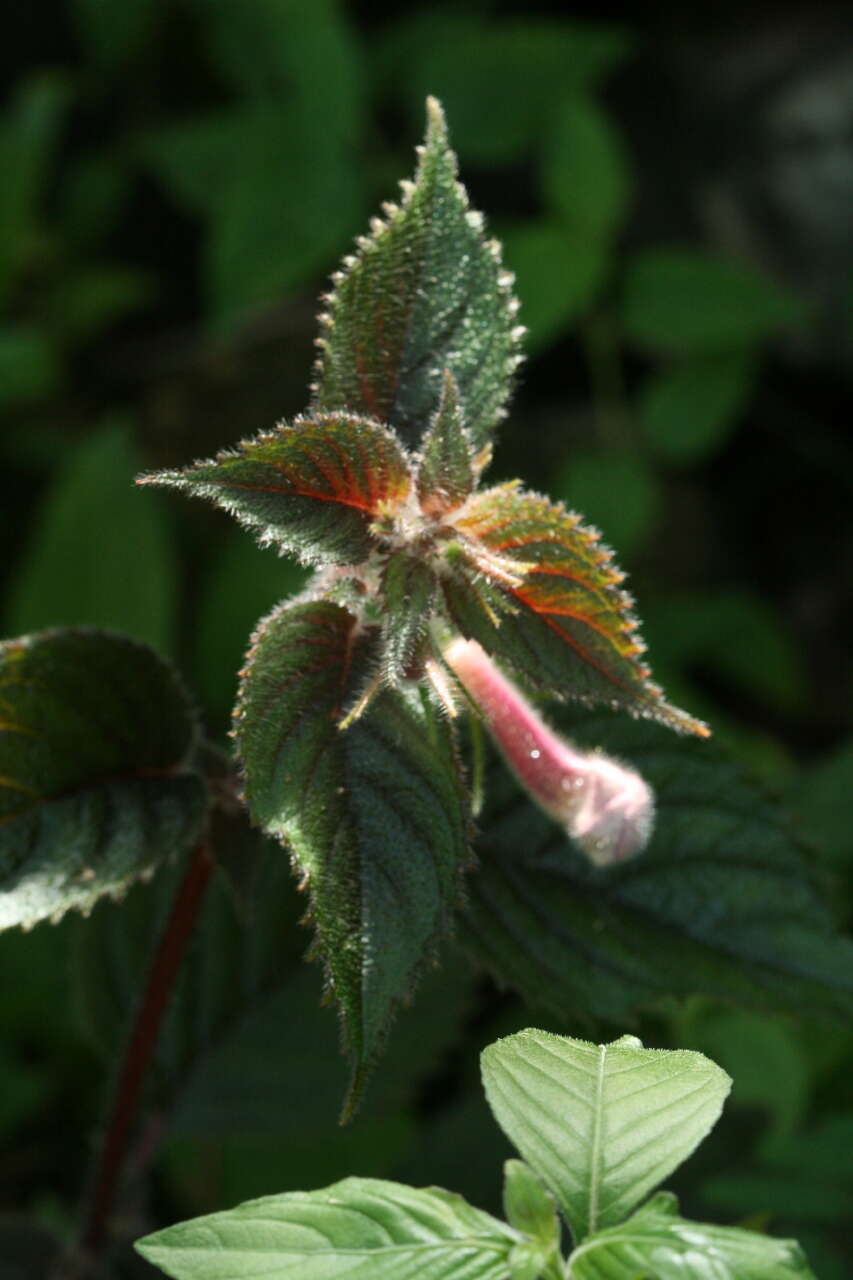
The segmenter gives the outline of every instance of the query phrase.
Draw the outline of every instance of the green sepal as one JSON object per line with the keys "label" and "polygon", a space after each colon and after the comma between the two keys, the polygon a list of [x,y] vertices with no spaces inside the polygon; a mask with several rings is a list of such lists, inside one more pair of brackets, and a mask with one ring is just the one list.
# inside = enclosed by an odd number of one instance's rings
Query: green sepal
{"label": "green sepal", "polygon": [[325,412],[346,409],[369,415],[393,426],[407,445],[416,449],[439,404],[444,372],[448,368],[455,376],[467,428],[476,448],[483,446],[506,411],[522,331],[516,326],[511,274],[502,269],[498,242],[484,239],[482,216],[470,210],[466,193],[457,180],[457,160],[449,145],[443,111],[434,99],[427,100],[427,130],[414,183],[405,183],[401,206],[385,206],[386,221],[374,220],[370,236],[360,238],[356,255],[345,260],[321,320],[323,333],[314,389],[314,405]]}
{"label": "green sepal", "polygon": [[197,723],[184,691],[172,668],[146,646],[111,633],[63,628],[0,643],[0,929],[60,917],[70,908],[88,911],[102,895],[120,896],[134,880],[151,873],[162,860],[184,854],[201,835],[207,808],[207,788],[196,766]]}
{"label": "green sepal", "polygon": [[213,501],[257,534],[262,545],[275,544],[310,564],[328,562],[346,564],[365,561],[374,545],[369,528],[376,516],[392,510],[408,495],[412,483],[407,459],[395,435],[376,421],[343,411],[335,414],[312,414],[243,442],[233,451],[227,451],[180,471],[166,471],[142,477],[139,483],[170,486]]}
{"label": "green sepal", "polygon": [[573,1252],[569,1260],[569,1273],[573,1280],[635,1280],[639,1277],[654,1276],[655,1280],[685,1280],[687,1276],[706,1277],[710,1280],[817,1280],[799,1244],[795,1240],[775,1238],[740,1228],[722,1227],[685,1220],[678,1216],[678,1202],[672,1194],[662,1191],[622,1223],[592,1236]]}
{"label": "green sepal", "polygon": [[356,1105],[397,1004],[406,998],[450,923],[469,856],[467,811],[455,746],[449,726],[420,689],[380,690],[363,713],[345,732],[338,727],[343,712],[376,671],[380,639],[378,628],[365,628],[341,605],[319,600],[277,608],[257,629],[242,678],[235,720],[235,738],[245,778],[246,802],[255,821],[289,845],[297,869],[309,889],[318,950],[343,1018],[346,1043],[355,1063],[347,1113]]}
{"label": "green sepal", "polygon": [[[644,651],[630,597],[621,587],[623,577],[595,530],[583,524],[579,516],[537,494],[522,491],[514,481],[473,496],[452,523],[468,546],[454,561],[455,571],[442,578],[448,615],[464,636],[477,640],[492,656],[505,663],[532,686],[559,698],[604,704],[664,723],[673,728],[707,737],[708,730],[701,722],[667,703],[642,656]],[[503,603],[497,609],[484,600],[482,585],[486,581]]]}
{"label": "green sepal", "polygon": [[390,556],[384,566],[382,580],[382,666],[386,678],[391,685],[408,676],[415,677],[420,673],[416,669],[428,632],[429,622],[435,606],[437,587],[435,575],[430,566],[412,554],[402,551]]}
{"label": "green sepal", "polygon": [[416,473],[415,486],[422,511],[428,515],[443,515],[460,507],[473,491],[475,478],[471,444],[465,428],[457,387],[453,374],[446,370],[440,404],[424,438]]}

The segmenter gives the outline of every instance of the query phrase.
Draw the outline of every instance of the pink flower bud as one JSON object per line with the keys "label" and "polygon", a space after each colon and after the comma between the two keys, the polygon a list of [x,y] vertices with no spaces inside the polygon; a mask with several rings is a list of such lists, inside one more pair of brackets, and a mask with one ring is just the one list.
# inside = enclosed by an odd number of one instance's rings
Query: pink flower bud
{"label": "pink flower bud", "polygon": [[550,729],[511,681],[506,678],[476,641],[453,640],[443,656],[480,711],[486,726],[520,783],[543,810],[560,823],[593,863],[602,866],[624,860],[642,851],[648,841],[653,824],[654,800],[651,789],[636,771],[599,752],[581,752]]}

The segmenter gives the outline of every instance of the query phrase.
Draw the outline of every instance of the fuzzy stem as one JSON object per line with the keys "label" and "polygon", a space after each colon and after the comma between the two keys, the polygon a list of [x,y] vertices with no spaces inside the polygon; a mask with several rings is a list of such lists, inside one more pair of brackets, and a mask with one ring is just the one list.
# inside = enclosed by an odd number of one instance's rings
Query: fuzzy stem
{"label": "fuzzy stem", "polygon": [[208,847],[203,842],[195,850],[177,892],[167,921],[154,954],[123,1056],[101,1144],[95,1163],[79,1245],[70,1269],[61,1273],[63,1280],[79,1280],[92,1273],[105,1243],[109,1221],[122,1172],[146,1074],[155,1048],[160,1027],[213,867]]}

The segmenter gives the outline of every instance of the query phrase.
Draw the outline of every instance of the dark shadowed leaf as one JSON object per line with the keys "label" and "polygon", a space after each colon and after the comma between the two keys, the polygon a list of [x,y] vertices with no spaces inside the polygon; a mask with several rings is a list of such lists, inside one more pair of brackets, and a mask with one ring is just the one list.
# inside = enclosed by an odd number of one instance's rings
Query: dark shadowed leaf
{"label": "dark shadowed leaf", "polygon": [[567,99],[557,110],[546,144],[543,160],[543,184],[547,203],[566,228],[582,234],[594,245],[615,232],[624,215],[629,195],[629,176],[620,136],[598,104],[590,97],[578,96]]}
{"label": "dark shadowed leaf", "polygon": [[481,821],[480,867],[470,886],[470,919],[464,935],[484,963],[504,982],[572,1024],[585,1017],[621,1023],[662,995],[701,993],[780,1011],[847,1018],[853,1010],[853,943],[839,935],[801,851],[779,809],[711,744],[672,739],[656,728],[613,717],[562,717],[560,724],[573,740],[630,761],[656,791],[656,826],[647,850],[631,863],[599,872],[589,866],[557,827],[536,812],[501,768],[494,769],[488,781],[489,808]]}
{"label": "dark shadowed leaf", "polygon": [[316,407],[326,411],[347,409],[376,417],[396,428],[407,445],[416,447],[438,407],[445,369],[456,377],[465,423],[476,446],[484,444],[504,412],[519,354],[511,276],[501,268],[499,245],[484,239],[481,216],[469,209],[466,193],[458,182],[456,158],[449,146],[443,114],[435,100],[430,100],[426,141],[421,151],[415,182],[406,186],[402,205],[388,208],[385,222],[377,224],[336,278],[325,317],[315,392]]}
{"label": "dark shadowed leaf", "polygon": [[638,419],[647,440],[661,460],[676,465],[695,464],[712,455],[722,447],[735,427],[753,389],[759,365],[753,350],[746,348],[683,360],[651,376],[641,391]]}
{"label": "dark shadowed leaf", "polygon": [[256,631],[242,683],[235,724],[238,751],[246,775],[246,801],[255,820],[288,843],[309,886],[318,947],[344,1017],[349,1046],[355,1059],[354,1099],[379,1048],[394,1008],[408,993],[448,924],[468,854],[466,816],[455,749],[447,724],[419,691],[383,691],[345,733],[337,727],[343,711],[372,676],[376,658],[376,634],[359,630],[355,618],[339,605],[322,601],[278,608]]}
{"label": "dark shadowed leaf", "polygon": [[407,460],[395,436],[380,424],[354,415],[342,413],[301,418],[241,443],[235,451],[228,451],[180,471],[167,471],[143,477],[140,483],[170,486],[213,501],[255,532],[263,544],[275,543],[308,563],[326,562],[351,563],[366,560],[372,545],[369,529],[372,519],[385,507],[393,507],[407,496],[411,482]]}
{"label": "dark shadowed leaf", "polygon": [[382,665],[389,682],[394,683],[403,678],[417,659],[427,632],[437,593],[436,579],[432,569],[415,556],[399,551],[388,558],[383,571]]}
{"label": "dark shadowed leaf", "polygon": [[629,1035],[609,1045],[596,1045],[530,1028],[489,1045],[481,1056],[483,1084],[495,1117],[533,1170],[553,1192],[578,1244],[593,1233],[622,1221],[642,1199],[687,1158],[717,1122],[732,1081],[711,1061],[697,1052],[647,1049]]}
{"label": "dark shadowed leaf", "polygon": [[192,766],[197,733],[194,718],[174,673],[149,649],[124,638],[94,631],[51,631],[0,644],[0,928],[58,917],[71,907],[87,910],[103,894],[117,894],[164,859],[183,853],[198,837],[205,814],[205,785]]}
{"label": "dark shadowed leaf", "polygon": [[506,1280],[508,1256],[518,1237],[505,1224],[468,1205],[462,1198],[437,1188],[417,1189],[372,1179],[349,1178],[320,1191],[290,1193],[251,1201],[232,1210],[170,1227],[138,1242],[137,1249],[149,1261],[177,1280],[242,1280],[261,1269],[267,1280],[288,1280],[310,1276],[312,1280],[334,1280],[344,1274],[370,1276],[372,1280],[452,1280],[464,1274],[466,1280]]}
{"label": "dark shadowed leaf", "polygon": [[[582,524],[579,516],[535,494],[524,493],[513,483],[474,496],[454,524],[461,534],[477,540],[495,557],[494,563],[473,553],[469,562],[460,557],[458,574],[443,576],[444,595],[452,619],[466,637],[477,639],[492,656],[511,665],[530,684],[559,698],[603,703],[658,720],[678,729],[707,735],[706,727],[667,703],[642,659],[643,648],[629,598],[620,586],[623,578],[595,530]],[[491,596],[484,603],[479,581],[491,579]]]}
{"label": "dark shadowed leaf", "polygon": [[654,1276],[654,1280],[685,1280],[690,1277],[712,1280],[816,1280],[800,1247],[795,1241],[776,1239],[755,1232],[688,1221],[678,1217],[678,1205],[674,1196],[664,1192],[656,1196],[623,1223],[589,1239],[570,1256],[570,1274],[573,1280],[631,1280]]}

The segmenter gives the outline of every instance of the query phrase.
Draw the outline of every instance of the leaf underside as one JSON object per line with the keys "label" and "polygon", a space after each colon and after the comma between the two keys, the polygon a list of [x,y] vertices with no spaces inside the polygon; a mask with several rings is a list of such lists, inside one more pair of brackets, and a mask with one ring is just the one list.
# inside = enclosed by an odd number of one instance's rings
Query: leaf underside
{"label": "leaf underside", "polygon": [[289,1193],[248,1202],[234,1209],[170,1227],[136,1243],[142,1256],[177,1280],[241,1280],[249,1274],[262,1274],[268,1280],[336,1280],[344,1274],[354,1280],[447,1280],[506,1280],[508,1255],[517,1237],[503,1223],[468,1205],[461,1197],[437,1188],[418,1189],[379,1180],[350,1177],[321,1191]]}
{"label": "leaf underside", "polygon": [[557,724],[582,746],[597,747],[633,763],[656,792],[657,812],[652,841],[640,859],[603,871],[592,868],[559,831],[524,798],[503,766],[496,762],[488,777],[488,807],[480,822],[480,871],[471,881],[464,940],[500,980],[521,991],[525,998],[576,1024],[578,1017],[621,1025],[659,997],[699,993],[796,1014],[849,1018],[853,1010],[853,943],[838,934],[815,881],[778,808],[713,745],[674,740],[661,729],[617,717],[563,712]]}
{"label": "leaf underside", "polygon": [[495,1042],[483,1052],[481,1060],[485,1092],[496,1119],[533,1170],[555,1195],[578,1244],[592,1233],[620,1222],[644,1197],[686,1159],[717,1121],[732,1081],[712,1061],[695,1052],[649,1050],[627,1037],[610,1045],[596,1045],[531,1029]]}
{"label": "leaf underside", "polygon": [[[459,532],[478,542],[500,560],[491,570],[487,559],[472,557],[469,570],[444,578],[445,599],[451,618],[466,637],[478,640],[488,652],[514,669],[526,682],[555,696],[605,704],[666,723],[672,728],[707,736],[706,726],[666,702],[644,661],[631,601],[620,585],[622,576],[595,530],[583,525],[579,516],[540,496],[522,491],[513,483],[475,494],[453,523]],[[483,603],[481,582],[491,576],[490,593]],[[507,575],[518,565],[518,584],[507,582]]]}
{"label": "leaf underside", "polygon": [[360,631],[354,617],[340,605],[322,601],[278,608],[257,630],[241,686],[235,722],[237,746],[245,776],[246,801],[255,820],[290,846],[295,862],[309,885],[318,947],[343,1016],[347,1039],[355,1064],[353,1102],[380,1047],[394,1008],[405,998],[448,924],[458,897],[461,873],[469,858],[467,819],[455,748],[446,722],[419,691],[381,691],[366,711],[345,733],[337,728],[341,713],[370,677],[377,659],[378,632]]}
{"label": "leaf underside", "polygon": [[380,424],[352,413],[307,416],[241,443],[236,450],[176,472],[164,472],[144,477],[141,482],[170,486],[213,501],[257,534],[263,543],[273,543],[299,556],[305,563],[356,563],[366,559],[373,545],[369,531],[372,520],[387,505],[394,505],[407,496],[411,483],[408,461],[394,434]]}
{"label": "leaf underside", "polygon": [[71,907],[86,911],[103,894],[119,895],[136,878],[152,870],[164,858],[182,853],[198,836],[205,812],[206,787],[191,765],[197,728],[183,691],[169,667],[145,646],[108,633],[70,629],[45,632],[0,644],[0,928],[58,918]]}
{"label": "leaf underside", "polygon": [[438,406],[445,368],[454,374],[467,428],[476,447],[486,443],[497,422],[503,417],[519,355],[511,275],[501,268],[498,243],[484,240],[481,216],[469,210],[466,193],[457,180],[457,161],[449,145],[442,110],[432,99],[428,106],[428,128],[414,183],[407,185],[401,207],[389,206],[385,223],[376,222],[372,234],[359,240],[356,257],[347,260],[328,302],[314,391],[316,408],[327,411],[346,409],[369,415],[394,426],[407,446],[416,448]]}

